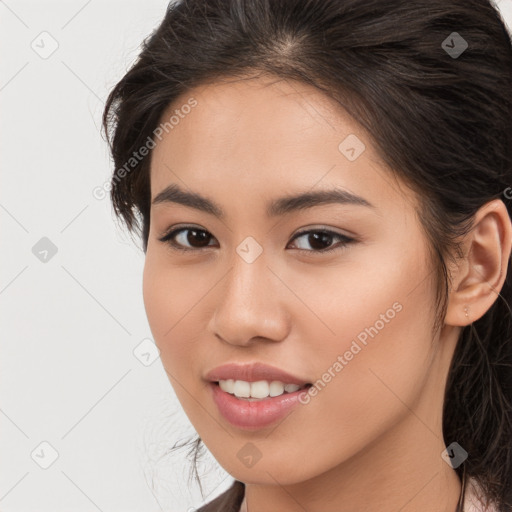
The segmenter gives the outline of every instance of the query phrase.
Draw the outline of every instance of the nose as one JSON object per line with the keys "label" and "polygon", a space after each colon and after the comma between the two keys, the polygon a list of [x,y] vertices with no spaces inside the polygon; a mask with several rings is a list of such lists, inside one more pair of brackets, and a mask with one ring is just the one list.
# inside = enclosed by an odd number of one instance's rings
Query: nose
{"label": "nose", "polygon": [[236,346],[250,346],[259,341],[277,342],[285,339],[288,334],[290,325],[288,313],[285,306],[286,296],[286,288],[282,282],[268,266],[264,257],[260,256],[256,261],[249,263],[235,254],[232,266],[217,288],[215,298],[216,306],[208,326],[211,333],[218,338],[227,343]]}

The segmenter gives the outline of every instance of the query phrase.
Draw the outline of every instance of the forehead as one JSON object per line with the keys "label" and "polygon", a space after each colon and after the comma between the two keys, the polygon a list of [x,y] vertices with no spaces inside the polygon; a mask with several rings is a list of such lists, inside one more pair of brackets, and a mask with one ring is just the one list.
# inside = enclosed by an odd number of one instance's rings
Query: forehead
{"label": "forehead", "polygon": [[[178,97],[163,113],[161,121],[169,120],[173,114],[181,114],[179,121],[171,130],[176,144],[185,140],[204,144],[216,142],[223,145],[235,145],[237,141],[251,139],[255,148],[257,143],[269,143],[278,147],[291,143],[297,143],[310,136],[307,132],[324,130],[332,133],[336,131],[361,131],[361,127],[351,118],[339,104],[312,86],[299,82],[267,77],[245,79],[228,79],[196,87]],[[187,105],[192,99],[198,103],[190,110]],[[245,151],[250,152],[251,147],[245,147]]]}
{"label": "forehead", "polygon": [[[383,187],[395,182],[390,179],[368,136],[362,128],[340,105],[317,89],[307,84],[267,77],[242,80],[230,79],[194,88],[181,95],[162,113],[161,124],[173,117],[172,127],[165,131],[153,151],[151,166],[151,192],[153,198],[170,183],[178,183],[182,187],[213,193],[226,186],[234,193],[250,192],[257,196],[267,196],[271,190],[302,190],[335,183],[352,191],[373,188],[375,194],[383,193]],[[351,161],[344,153],[347,139],[361,154]]]}

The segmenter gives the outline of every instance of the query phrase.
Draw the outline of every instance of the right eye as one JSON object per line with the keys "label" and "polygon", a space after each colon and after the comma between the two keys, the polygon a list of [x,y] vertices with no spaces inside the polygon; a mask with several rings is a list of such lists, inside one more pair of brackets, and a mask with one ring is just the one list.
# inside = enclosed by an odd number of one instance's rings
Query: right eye
{"label": "right eye", "polygon": [[[213,238],[211,234],[207,231],[193,226],[183,226],[176,229],[172,229],[158,240],[169,245],[173,250],[184,251],[194,251],[209,247],[208,243],[204,243]],[[188,247],[184,246],[186,243],[190,244],[197,243],[197,246]]]}

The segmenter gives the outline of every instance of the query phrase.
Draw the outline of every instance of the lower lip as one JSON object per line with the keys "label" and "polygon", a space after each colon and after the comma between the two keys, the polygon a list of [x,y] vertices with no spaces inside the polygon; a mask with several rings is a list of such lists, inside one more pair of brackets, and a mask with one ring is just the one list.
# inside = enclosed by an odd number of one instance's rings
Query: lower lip
{"label": "lower lip", "polygon": [[227,421],[238,428],[249,429],[259,429],[270,425],[286,416],[293,407],[300,403],[299,398],[301,394],[307,394],[307,388],[291,393],[286,393],[277,397],[270,397],[262,400],[254,401],[249,401],[237,398],[233,395],[223,391],[217,383],[211,382],[210,385],[213,395],[213,399],[218,407],[220,412]]}

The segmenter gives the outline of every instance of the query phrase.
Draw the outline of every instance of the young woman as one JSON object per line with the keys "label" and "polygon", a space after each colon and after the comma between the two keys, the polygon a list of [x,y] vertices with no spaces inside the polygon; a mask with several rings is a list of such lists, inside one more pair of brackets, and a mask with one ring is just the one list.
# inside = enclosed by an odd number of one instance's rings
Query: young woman
{"label": "young woman", "polygon": [[512,510],[512,335],[510,258],[512,242],[512,41],[495,6],[484,0],[187,0],[170,4],[163,22],[144,43],[138,60],[110,93],[103,118],[115,165],[110,195],[117,215],[142,238],[145,261],[143,293],[148,320],[170,382],[203,443],[235,481],[230,489],[199,510],[247,512],[289,511],[470,512]]}

